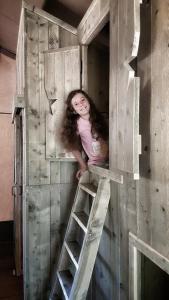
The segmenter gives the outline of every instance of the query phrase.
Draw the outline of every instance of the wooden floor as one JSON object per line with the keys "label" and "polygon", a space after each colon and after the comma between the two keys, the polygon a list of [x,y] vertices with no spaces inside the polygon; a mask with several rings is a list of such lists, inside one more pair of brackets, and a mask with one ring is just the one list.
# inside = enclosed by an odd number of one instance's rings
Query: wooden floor
{"label": "wooden floor", "polygon": [[12,243],[4,241],[0,243],[0,300],[4,299],[5,300],[22,300],[23,298],[22,277],[19,277],[13,276],[14,263],[13,252],[13,247]]}

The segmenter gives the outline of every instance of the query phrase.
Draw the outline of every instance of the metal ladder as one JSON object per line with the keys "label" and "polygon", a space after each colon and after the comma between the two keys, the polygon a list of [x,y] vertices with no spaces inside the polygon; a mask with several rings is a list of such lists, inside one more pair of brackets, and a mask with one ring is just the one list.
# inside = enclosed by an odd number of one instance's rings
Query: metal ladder
{"label": "metal ladder", "polygon": [[[110,179],[95,174],[89,171],[86,171],[79,181],[72,210],[70,216],[64,240],[57,268],[55,271],[53,280],[52,289],[49,298],[51,300],[61,299],[70,300],[78,300],[86,299],[86,297],[97,253],[107,211],[110,197]],[[93,185],[92,179],[94,183]]]}

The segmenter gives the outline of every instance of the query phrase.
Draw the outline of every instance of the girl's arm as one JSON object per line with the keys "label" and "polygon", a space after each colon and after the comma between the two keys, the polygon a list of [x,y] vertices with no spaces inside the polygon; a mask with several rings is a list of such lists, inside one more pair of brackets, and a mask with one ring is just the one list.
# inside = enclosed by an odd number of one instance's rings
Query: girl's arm
{"label": "girl's arm", "polygon": [[85,161],[83,159],[80,151],[78,150],[73,150],[72,152],[79,164],[80,168],[78,171],[76,175],[77,179],[81,179],[80,178],[83,173],[83,172],[87,170],[87,165]]}

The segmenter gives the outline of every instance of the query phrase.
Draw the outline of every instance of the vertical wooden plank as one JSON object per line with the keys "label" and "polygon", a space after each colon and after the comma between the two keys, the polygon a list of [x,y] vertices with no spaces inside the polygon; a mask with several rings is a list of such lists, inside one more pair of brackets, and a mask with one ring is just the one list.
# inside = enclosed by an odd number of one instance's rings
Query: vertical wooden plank
{"label": "vertical wooden plank", "polygon": [[141,6],[141,30],[140,43],[138,55],[137,70],[138,76],[140,76],[140,133],[142,137],[142,154],[140,157],[140,181],[136,184],[137,188],[137,234],[139,238],[144,240],[145,242],[150,243],[151,239],[151,212],[150,189],[151,172],[150,163],[150,155],[151,151],[150,136],[151,135],[150,128],[150,121],[151,99],[151,4],[143,3]]}
{"label": "vertical wooden plank", "polygon": [[61,162],[59,161],[51,161],[50,164],[50,184],[60,183],[60,166]]}
{"label": "vertical wooden plank", "polygon": [[61,242],[61,201],[62,201],[61,197],[60,188],[60,184],[58,184],[51,187],[51,193],[50,214],[50,243],[51,259],[50,263],[51,267],[51,275],[53,275],[54,269],[54,265],[56,265],[57,264],[58,256],[60,252]]}
{"label": "vertical wooden plank", "polygon": [[74,183],[76,176],[77,169],[78,167],[77,162],[63,162],[65,161],[61,162],[60,179],[60,183]]}
{"label": "vertical wooden plank", "polygon": [[39,133],[39,140],[41,147],[42,151],[42,155],[39,159],[39,166],[40,174],[39,172],[40,180],[40,184],[49,184],[50,182],[50,162],[46,160],[46,154],[45,156],[46,146],[45,148],[46,142],[45,132],[46,124],[46,114],[49,113],[49,105],[47,96],[44,87],[44,79],[45,75],[44,64],[44,56],[43,51],[46,51],[48,48],[48,21],[43,18],[39,18],[39,95],[40,99],[39,106],[39,120],[40,124]]}
{"label": "vertical wooden plank", "polygon": [[15,251],[15,261],[16,275],[18,276],[22,274],[22,176],[22,162],[23,164],[22,157],[23,148],[22,141],[22,119],[21,115],[17,115],[15,119],[15,151],[14,157],[15,155],[14,168],[14,174],[15,172],[14,179],[15,188],[14,199],[14,231],[15,247],[14,245]]}
{"label": "vertical wooden plank", "polygon": [[151,166],[151,180],[150,184],[151,206],[151,222],[152,226],[151,239],[151,246],[168,258],[168,239],[169,217],[169,205],[167,200],[169,192],[168,180],[169,160],[168,154],[169,144],[168,134],[166,137],[166,132],[168,132],[169,126],[169,103],[165,100],[168,99],[169,92],[168,79],[169,81],[168,62],[169,57],[168,44],[169,32],[168,23],[169,15],[168,2],[163,2],[156,0],[151,3],[152,22],[151,31],[152,42],[151,43],[152,48],[151,61],[151,74],[152,76],[151,80],[152,84],[151,89],[151,98],[152,102],[150,115],[151,115],[150,123],[151,141],[151,154],[150,158]]}
{"label": "vertical wooden plank", "polygon": [[[27,95],[28,99],[27,120],[28,136],[29,142],[29,146],[27,147],[32,147],[36,152],[37,145],[39,142],[39,125],[40,127],[39,120],[40,117],[39,112],[39,34],[38,17],[30,13],[27,13],[26,21],[27,29],[27,49],[26,62],[27,68],[26,66],[27,73],[26,71],[27,77]],[[39,159],[37,159],[37,152],[36,157],[28,158],[29,164],[29,168],[27,167],[29,171],[29,184],[39,184],[40,176],[39,163]]]}
{"label": "vertical wooden plank", "polygon": [[141,1],[135,0],[130,1],[126,0],[125,3],[123,1],[119,1],[119,16],[118,31],[119,29],[118,37],[118,51],[119,51],[117,64],[118,86],[117,84],[118,94],[118,98],[111,101],[117,101],[117,109],[114,111],[113,116],[117,125],[116,124],[115,140],[117,144],[114,155],[114,168],[135,174],[133,178],[138,179],[139,173],[139,145],[138,118],[139,100],[138,95],[139,83],[139,79],[135,77],[134,71],[130,65],[131,62],[137,55],[139,43],[140,27],[139,6]]}
{"label": "vertical wooden plank", "polygon": [[[41,186],[36,187],[30,187],[28,190],[27,200],[28,202],[28,214],[29,230],[28,239],[29,250],[28,254],[29,260],[29,295],[28,299],[43,299],[47,297],[47,291],[49,287],[50,263],[50,229],[51,231],[50,224],[51,220],[50,207],[50,190]],[[27,266],[28,269],[28,263]]]}
{"label": "vertical wooden plank", "polygon": [[[117,124],[116,113],[117,115],[118,92],[117,94],[118,86],[117,74],[118,66],[118,54],[119,56],[118,47],[118,41],[119,29],[118,25],[119,5],[119,0],[111,0],[110,3],[110,54],[110,90],[109,113],[109,135],[110,133],[109,142],[109,158],[110,170],[112,170],[117,160],[117,145],[116,140]],[[118,188],[117,184],[111,182],[111,188],[110,211],[112,216],[111,221],[112,219],[111,227],[112,231],[111,238],[112,243],[111,250],[112,250],[111,261],[113,278],[112,285],[112,299],[120,299],[119,295],[120,289],[120,252],[120,230],[119,207]]]}
{"label": "vertical wooden plank", "polygon": [[55,78],[53,71],[51,75],[51,71],[55,65],[55,56],[50,54],[51,53],[46,53],[44,54],[45,64],[45,79],[44,77],[45,82],[44,82],[46,94],[49,102],[49,100],[54,99],[55,101],[56,97],[56,93]]}
{"label": "vertical wooden plank", "polygon": [[[54,51],[45,54],[45,59],[46,67],[47,71],[45,77],[45,84],[48,96],[48,99],[55,99],[51,106],[52,114],[47,114],[46,119],[46,158],[73,158],[72,154],[67,152],[62,146],[60,142],[60,133],[61,123],[63,118],[63,114],[65,109],[65,103],[64,101],[71,90],[78,88],[80,88],[80,49],[77,45],[76,47],[63,48],[60,50]],[[55,79],[50,80],[51,76]],[[50,72],[50,78],[48,76]],[[50,94],[52,90],[52,95]]]}
{"label": "vertical wooden plank", "polygon": [[128,176],[125,176],[124,182],[126,182],[124,184],[119,186],[119,203],[120,203],[119,207],[120,211],[119,210],[120,222],[120,299],[126,299],[128,293],[129,283],[128,279],[129,257],[129,231],[136,233],[137,229],[137,223],[136,200],[136,182]]}
{"label": "vertical wooden plank", "polygon": [[50,190],[49,190],[45,188],[41,188],[40,193],[40,197],[38,200],[40,205],[39,218],[39,234],[40,238],[39,243],[39,251],[40,267],[41,293],[41,299],[43,299],[47,298],[47,293],[49,289],[50,264],[51,256],[50,250],[51,234],[51,199],[51,195]]}
{"label": "vertical wooden plank", "polygon": [[66,51],[65,54],[65,62],[64,60],[65,68],[64,78],[65,90],[65,96],[66,98],[68,94],[71,90],[80,88],[81,83],[80,80],[80,68],[81,64],[80,55],[80,47],[78,46],[74,48],[70,53]]}
{"label": "vertical wooden plank", "polygon": [[28,259],[26,267],[29,273],[28,281],[27,283],[29,287],[29,295],[28,299],[30,299],[34,300],[40,298],[41,298],[41,272],[40,251],[40,198],[40,192],[39,188],[29,188],[27,195],[28,209],[27,213],[28,215],[28,224],[29,228],[27,245],[28,249]]}
{"label": "vertical wooden plank", "polygon": [[82,68],[81,83],[82,90],[86,91],[87,93],[88,91],[88,47],[83,45],[81,47],[81,52],[82,52],[81,56],[82,62]]}
{"label": "vertical wooden plank", "polygon": [[58,49],[59,47],[59,26],[53,23],[49,22],[49,49]]}

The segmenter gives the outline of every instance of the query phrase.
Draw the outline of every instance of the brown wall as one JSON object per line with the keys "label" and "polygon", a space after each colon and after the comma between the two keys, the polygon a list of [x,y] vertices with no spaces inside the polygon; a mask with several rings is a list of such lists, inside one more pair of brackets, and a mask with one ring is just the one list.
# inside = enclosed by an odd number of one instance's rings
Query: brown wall
{"label": "brown wall", "polygon": [[0,53],[0,154],[1,152],[0,161],[0,221],[7,221],[13,219],[13,200],[11,192],[12,187],[13,183],[13,151],[14,147],[13,142],[13,126],[11,122],[12,105],[12,101],[15,90],[15,60],[12,59]]}

